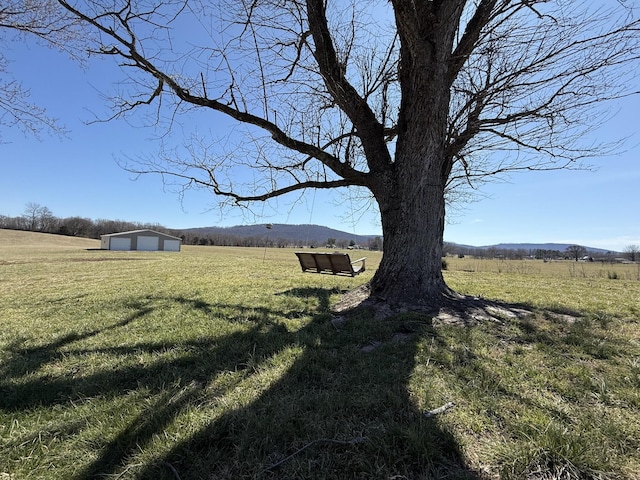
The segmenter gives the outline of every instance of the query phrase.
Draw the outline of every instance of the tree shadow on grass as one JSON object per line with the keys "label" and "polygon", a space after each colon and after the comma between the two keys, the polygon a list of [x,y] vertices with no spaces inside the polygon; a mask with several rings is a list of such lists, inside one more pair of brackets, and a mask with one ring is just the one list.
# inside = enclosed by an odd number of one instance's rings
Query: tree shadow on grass
{"label": "tree shadow on grass", "polygon": [[[23,346],[24,339],[16,340],[4,348],[10,353],[9,358],[0,365],[0,378],[18,378],[31,372],[37,371],[42,366],[63,357],[61,350],[66,346],[104,333],[124,327],[138,319],[142,318],[151,312],[150,308],[140,306],[133,313],[122,320],[102,328],[94,329],[84,332],[72,332],[58,338],[52,342],[30,347]],[[20,404],[21,408],[25,406],[22,401],[31,399],[36,400],[39,395],[23,395]],[[0,401],[0,406],[9,406],[11,402],[18,405],[15,401],[9,400],[6,395]]]}
{"label": "tree shadow on grass", "polygon": [[[190,311],[212,315],[226,310],[226,322],[241,322],[244,327],[229,334],[182,341],[178,344],[142,342],[124,346],[73,349],[71,344],[81,338],[69,335],[43,346],[22,351],[9,370],[16,383],[4,384],[10,392],[0,402],[4,411],[20,411],[37,407],[66,406],[78,396],[114,398],[141,391],[148,397],[143,409],[97,448],[95,457],[76,475],[76,479],[117,477],[146,479],[307,478],[481,478],[468,467],[452,435],[440,427],[438,419],[425,417],[409,394],[408,383],[415,365],[416,346],[422,335],[436,336],[426,316],[408,323],[401,318],[376,321],[365,311],[355,311],[339,329],[330,321],[329,300],[334,290],[297,288],[280,295],[316,299],[319,306],[311,320],[299,329],[287,329],[287,318],[297,318],[298,313],[233,305],[210,304],[199,299],[147,297],[134,304],[138,308],[129,318],[106,329],[120,328],[151,313],[156,308],[175,303]],[[20,378],[25,371],[16,367],[22,361],[34,368],[55,360],[66,345],[68,354],[104,353],[118,358],[140,353],[159,354],[152,364],[126,364],[80,376]],[[208,411],[212,420],[205,421],[196,413]],[[159,437],[165,439],[160,451],[154,449]],[[378,349],[361,348],[379,340]],[[147,450],[155,451],[139,462]],[[174,444],[165,438],[175,435]],[[201,418],[192,425],[189,418]]]}
{"label": "tree shadow on grass", "polygon": [[[426,316],[409,326],[402,320],[374,321],[366,311],[356,312],[338,331],[327,312],[332,291],[318,288],[303,289],[297,288],[282,294],[300,297],[316,297],[321,308],[310,323],[302,329],[284,334],[265,334],[253,349],[255,376],[268,376],[275,357],[286,356],[285,350],[293,345],[298,353],[287,368],[258,396],[245,403],[241,402],[178,443],[158,461],[146,465],[137,478],[175,478],[176,471],[181,479],[222,478],[305,478],[309,479],[376,478],[480,478],[466,464],[452,435],[440,428],[437,419],[425,416],[410,397],[408,383],[414,366],[416,345],[422,335],[435,335]],[[366,349],[373,339],[380,341],[379,349]]]}

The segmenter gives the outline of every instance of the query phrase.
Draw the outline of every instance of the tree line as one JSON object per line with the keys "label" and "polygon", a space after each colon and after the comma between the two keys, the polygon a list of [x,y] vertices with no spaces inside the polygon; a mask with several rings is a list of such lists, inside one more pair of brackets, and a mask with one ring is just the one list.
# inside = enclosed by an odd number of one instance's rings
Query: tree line
{"label": "tree line", "polygon": [[[354,240],[329,238],[326,243],[300,239],[294,240],[267,235],[241,236],[228,233],[197,233],[175,229],[171,229],[156,223],[144,223],[119,220],[100,219],[96,220],[77,216],[62,218],[55,216],[49,208],[36,203],[31,202],[26,205],[24,212],[21,216],[13,217],[0,214],[0,228],[5,229],[20,230],[87,238],[100,239],[101,235],[132,230],[149,229],[181,238],[184,245],[258,247],[276,247],[280,248],[309,246],[313,248],[317,247],[346,248],[355,246]],[[367,244],[360,247],[372,250],[382,250],[382,241],[380,237],[376,237],[369,240]]]}
{"label": "tree line", "polygon": [[[149,229],[181,238],[184,245],[256,247],[275,247],[279,248],[294,247],[329,248],[360,248],[370,250],[382,250],[383,242],[381,237],[371,237],[365,245],[356,246],[354,240],[329,238],[324,243],[314,240],[290,239],[266,235],[243,236],[226,233],[206,233],[185,231],[178,229],[171,229],[159,224],[103,219],[93,220],[88,218],[76,216],[61,218],[55,216],[49,208],[30,201],[25,207],[24,212],[21,216],[13,217],[0,214],[0,229],[21,230],[97,239],[102,235],[132,230]],[[529,258],[546,260],[569,259],[577,260],[587,254],[586,247],[573,244],[564,251],[543,249],[509,249],[496,247],[482,248],[465,246],[444,242],[443,255],[471,256],[475,258],[500,259],[512,259],[519,260]],[[625,258],[633,262],[640,260],[640,245],[628,245],[622,252]],[[620,252],[607,252],[598,255],[595,260],[614,260]]]}
{"label": "tree line", "polygon": [[493,259],[505,259],[514,260],[533,259],[549,261],[554,260],[582,260],[586,257],[591,261],[617,261],[621,258],[634,262],[640,260],[640,246],[631,244],[625,247],[622,252],[609,251],[597,253],[589,252],[586,247],[579,245],[570,245],[563,251],[555,249],[541,249],[543,248],[529,249],[522,248],[516,249],[512,249],[495,247],[481,248],[459,245],[452,243],[444,242],[443,251],[445,256],[450,255],[462,257],[469,256],[476,258]]}
{"label": "tree line", "polygon": [[0,228],[6,229],[30,231],[88,238],[99,239],[101,235],[118,232],[142,229],[151,229],[179,237],[180,231],[169,229],[156,223],[144,223],[119,220],[99,219],[95,220],[78,216],[74,216],[62,218],[56,217],[49,208],[36,203],[31,202],[26,205],[22,215],[13,217],[0,214]]}

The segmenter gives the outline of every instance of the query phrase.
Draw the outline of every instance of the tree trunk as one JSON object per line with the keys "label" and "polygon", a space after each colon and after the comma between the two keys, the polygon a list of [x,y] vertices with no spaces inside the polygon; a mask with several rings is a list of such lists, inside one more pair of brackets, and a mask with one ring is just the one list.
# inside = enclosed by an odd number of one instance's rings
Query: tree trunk
{"label": "tree trunk", "polygon": [[[446,129],[450,94],[445,53],[449,47],[447,42],[431,43],[432,51],[423,44],[412,45],[410,39],[402,45],[400,70],[402,90],[394,166],[384,173],[384,180],[371,187],[380,207],[384,239],[384,255],[378,270],[371,282],[370,296],[391,306],[433,309],[458,297],[444,282],[441,266],[445,215],[445,185],[451,169],[451,160],[445,155]],[[413,51],[407,45],[416,47]]]}
{"label": "tree trunk", "polygon": [[455,293],[447,287],[442,274],[441,263],[445,212],[444,185],[430,182],[428,178],[409,178],[392,188],[387,198],[379,202],[380,206],[384,239],[384,254],[378,269],[371,282],[371,297],[392,307],[423,308],[432,309],[443,305],[446,301],[458,297]]}

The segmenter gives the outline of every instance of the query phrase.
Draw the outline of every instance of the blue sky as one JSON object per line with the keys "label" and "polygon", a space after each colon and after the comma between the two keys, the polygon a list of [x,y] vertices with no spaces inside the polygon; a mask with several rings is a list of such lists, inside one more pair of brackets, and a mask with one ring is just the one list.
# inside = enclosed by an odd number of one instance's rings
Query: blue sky
{"label": "blue sky", "polygon": [[[88,123],[98,115],[105,116],[109,113],[99,91],[109,89],[117,69],[107,60],[94,61],[85,72],[63,54],[26,43],[10,43],[6,55],[11,61],[9,72],[31,91],[30,101],[44,107],[70,131],[68,137],[60,138],[43,134],[39,140],[13,129],[3,129],[0,147],[0,215],[18,216],[24,213],[26,204],[32,202],[48,207],[56,217],[80,216],[95,219],[116,219],[160,224],[172,228],[261,223],[319,224],[358,234],[381,234],[379,220],[373,211],[360,217],[353,207],[354,201],[348,194],[308,193],[297,204],[294,198],[283,198],[266,207],[257,206],[251,216],[237,210],[221,212],[214,207],[215,197],[204,191],[189,191],[182,200],[177,193],[164,185],[159,177],[147,176],[136,179],[117,164],[117,159],[155,153],[158,144],[153,131],[118,120],[102,123]],[[449,213],[445,241],[475,245],[506,243],[573,243],[619,251],[629,244],[640,245],[640,137],[637,117],[640,110],[640,96],[635,96],[607,106],[617,114],[594,134],[594,140],[611,140],[628,136],[623,153],[615,156],[592,160],[597,171],[572,171],[538,172],[514,175],[509,182],[487,184],[481,191],[485,198]],[[213,129],[222,117],[211,115],[208,127]]]}

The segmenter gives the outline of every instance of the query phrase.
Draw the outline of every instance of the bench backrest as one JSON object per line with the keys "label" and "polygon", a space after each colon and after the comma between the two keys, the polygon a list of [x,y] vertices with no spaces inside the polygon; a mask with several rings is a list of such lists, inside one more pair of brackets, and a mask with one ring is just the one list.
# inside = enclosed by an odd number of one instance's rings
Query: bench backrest
{"label": "bench backrest", "polygon": [[323,253],[313,254],[317,265],[318,271],[337,273],[336,269],[333,264],[331,257],[334,255]]}
{"label": "bench backrest", "polygon": [[349,256],[348,254],[330,254],[326,256],[329,260],[329,261],[334,272],[348,273],[352,275],[354,274],[354,270]]}
{"label": "bench backrest", "polygon": [[353,276],[360,272],[361,269],[354,269],[348,254],[340,253],[327,253],[295,252],[298,258],[303,271],[311,270],[318,273],[327,272],[335,274],[347,274]]}
{"label": "bench backrest", "polygon": [[295,252],[298,258],[303,271],[311,269],[317,269],[316,261],[312,253],[300,252]]}

